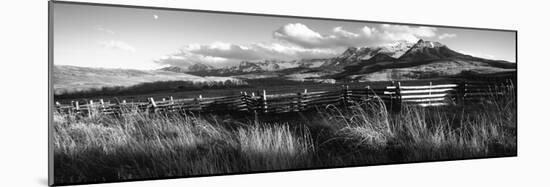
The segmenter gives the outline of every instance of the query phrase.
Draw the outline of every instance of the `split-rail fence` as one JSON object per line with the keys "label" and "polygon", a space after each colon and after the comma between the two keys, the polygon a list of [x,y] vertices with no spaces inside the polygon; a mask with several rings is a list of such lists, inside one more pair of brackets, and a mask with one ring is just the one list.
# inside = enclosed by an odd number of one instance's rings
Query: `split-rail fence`
{"label": "split-rail fence", "polygon": [[161,112],[238,112],[271,113],[281,113],[305,111],[319,107],[324,107],[328,105],[349,106],[357,102],[366,102],[376,100],[385,102],[387,107],[399,111],[402,105],[415,105],[423,107],[432,107],[454,105],[460,105],[479,102],[485,99],[504,95],[514,84],[509,80],[483,80],[479,81],[467,80],[442,80],[437,81],[398,81],[388,82],[388,85],[372,87],[367,84],[361,88],[349,88],[349,86],[342,86],[340,90],[310,92],[306,89],[300,92],[283,94],[269,94],[265,91],[248,93],[242,91],[240,95],[235,95],[219,97],[204,97],[200,95],[194,98],[181,98],[177,99],[170,96],[158,101],[151,97],[146,101],[139,102],[113,101],[98,100],[78,101],[71,101],[71,104],[61,104],[56,102],[56,110],[61,113],[68,113],[91,116],[101,113],[106,114],[120,114],[126,112],[136,111],[156,113]]}

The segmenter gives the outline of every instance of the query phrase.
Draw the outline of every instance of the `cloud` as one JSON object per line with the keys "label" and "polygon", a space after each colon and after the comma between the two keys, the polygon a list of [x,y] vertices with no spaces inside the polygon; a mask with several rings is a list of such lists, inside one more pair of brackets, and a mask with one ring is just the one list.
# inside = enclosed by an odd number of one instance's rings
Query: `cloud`
{"label": "cloud", "polygon": [[136,49],[132,46],[122,41],[112,40],[108,40],[110,41],[100,41],[99,44],[105,48],[111,49],[115,49],[132,52],[136,52]]}
{"label": "cloud", "polygon": [[290,42],[291,43],[297,44],[301,46],[307,47],[309,48],[317,46],[322,45],[322,41],[325,37],[318,33],[312,30],[307,26],[300,23],[289,24],[285,25],[274,32],[273,35],[275,38]]}
{"label": "cloud", "polygon": [[436,36],[437,28],[431,27],[427,27],[421,26],[417,27],[402,25],[398,25],[384,24],[380,26],[380,31],[375,32],[376,35],[372,37],[374,41],[378,41],[380,43],[395,42],[393,41],[405,40],[411,42],[415,42],[422,38],[430,38]]}
{"label": "cloud", "polygon": [[367,26],[364,26],[361,30],[366,37],[371,37],[376,30],[375,28],[371,28]]}
{"label": "cloud", "polygon": [[200,55],[194,54],[190,52],[183,50],[173,54],[164,56],[157,59],[154,62],[161,65],[168,65],[173,66],[186,67],[199,63],[203,63],[211,65],[217,65],[225,63],[230,62],[230,60],[225,58]]}
{"label": "cloud", "polygon": [[454,38],[458,35],[454,34],[444,33],[440,35],[439,34],[438,39],[442,40],[448,38]]}
{"label": "cloud", "polygon": [[257,60],[263,58],[261,51],[257,49],[249,47],[239,45],[220,42],[215,42],[209,45],[200,45],[196,44],[192,46],[188,46],[184,48],[186,50],[192,53],[201,55],[206,56],[212,56],[225,58],[230,59],[253,60]]}
{"label": "cloud", "polygon": [[113,35],[111,34],[116,34],[113,30],[106,28],[100,25],[98,25],[94,27],[95,30],[105,33],[109,34]]}
{"label": "cloud", "polygon": [[162,65],[172,65],[182,67],[186,67],[198,63],[202,63],[218,67],[230,65],[234,65],[242,61],[258,61],[268,59],[287,60],[291,60],[307,58],[317,58],[332,57],[339,53],[330,49],[308,49],[293,45],[274,42],[253,43],[245,45],[232,44],[221,42],[215,42],[210,44],[190,44],[185,46],[178,52],[160,58],[154,61]]}
{"label": "cloud", "polygon": [[340,36],[348,38],[355,38],[359,37],[359,34],[354,33],[344,30],[343,27],[339,26],[340,27],[335,27],[332,31]]}
{"label": "cloud", "polygon": [[356,31],[345,30],[342,26],[334,27],[331,31],[331,33],[323,34],[313,30],[307,26],[301,23],[291,23],[283,26],[273,32],[273,37],[278,40],[283,41],[306,48],[321,48],[342,47],[376,45],[381,45],[401,40],[405,40],[411,42],[415,42],[422,38],[431,38],[436,36],[437,28],[420,26],[420,27],[400,25],[383,24],[377,27],[379,28],[366,26],[361,28],[357,28]]}
{"label": "cloud", "polygon": [[186,47],[185,49],[190,52],[206,56],[212,56],[221,57],[229,59],[246,60],[278,59],[289,60],[299,58],[307,58],[331,55],[333,55],[335,51],[324,49],[308,49],[297,46],[278,43],[271,43],[267,42],[261,43],[254,43],[246,45],[241,45],[219,42],[215,42],[209,45],[194,45]]}
{"label": "cloud", "polygon": [[320,58],[331,57],[338,54],[337,50],[331,49],[312,49],[304,48],[299,46],[280,43],[273,42],[275,43],[256,43],[251,46],[261,52],[265,55],[271,57],[269,58],[277,59],[277,58],[285,60],[290,60],[308,58]]}
{"label": "cloud", "polygon": [[340,26],[332,28],[332,33],[328,34],[321,34],[311,29],[305,25],[300,23],[291,23],[283,26],[273,32],[273,37],[279,41],[283,41],[287,43],[297,45],[301,47],[308,48],[322,48],[345,47],[362,45],[366,44],[363,35],[346,30]]}

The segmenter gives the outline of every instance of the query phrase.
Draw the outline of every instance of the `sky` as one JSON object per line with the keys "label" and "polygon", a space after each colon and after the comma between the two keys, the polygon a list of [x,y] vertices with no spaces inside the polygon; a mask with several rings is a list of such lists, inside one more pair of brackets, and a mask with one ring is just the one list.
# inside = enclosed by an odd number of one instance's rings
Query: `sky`
{"label": "sky", "polygon": [[415,42],[420,39],[439,42],[458,52],[484,58],[515,62],[516,50],[516,38],[514,32],[405,25],[311,19],[199,12],[85,5],[54,3],[53,22],[54,64],[91,67],[135,69],[156,69],[167,66],[187,67],[196,63],[202,63],[218,67],[238,64],[242,61],[257,61],[267,59],[290,60],[306,58],[325,58],[339,55],[349,47],[382,46],[401,41]]}

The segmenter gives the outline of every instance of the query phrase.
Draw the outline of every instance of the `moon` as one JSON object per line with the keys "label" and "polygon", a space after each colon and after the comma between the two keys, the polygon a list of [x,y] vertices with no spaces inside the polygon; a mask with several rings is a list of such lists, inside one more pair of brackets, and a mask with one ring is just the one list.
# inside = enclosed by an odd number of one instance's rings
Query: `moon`
{"label": "moon", "polygon": [[158,15],[154,14],[153,17],[156,21],[159,17]]}

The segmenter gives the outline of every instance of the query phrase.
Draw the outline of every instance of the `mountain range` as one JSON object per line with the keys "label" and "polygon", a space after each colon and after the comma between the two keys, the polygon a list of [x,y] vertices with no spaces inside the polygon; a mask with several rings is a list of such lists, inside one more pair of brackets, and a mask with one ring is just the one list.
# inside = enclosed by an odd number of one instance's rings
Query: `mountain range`
{"label": "mountain range", "polygon": [[384,54],[380,53],[367,60],[364,60],[356,64],[344,67],[343,71],[336,74],[332,78],[341,79],[347,79],[362,80],[366,81],[380,79],[408,79],[431,78],[426,76],[431,75],[432,77],[454,75],[458,74],[465,71],[472,71],[478,73],[492,73],[504,71],[514,71],[517,64],[499,60],[493,60],[485,59],[464,54],[457,52],[438,42],[426,41],[420,40],[410,48],[402,55],[397,58]]}
{"label": "mountain range", "polygon": [[[505,61],[485,59],[457,52],[438,42],[420,40],[415,43],[400,41],[387,45],[372,47],[350,47],[341,54],[332,58],[320,59],[301,59],[289,61],[273,60],[266,60],[253,62],[249,61],[242,61],[239,65],[221,68],[215,68],[201,64],[201,68],[189,67],[187,71],[178,69],[178,71],[200,76],[240,76],[258,74],[270,74],[276,76],[297,79],[325,78],[370,81],[394,79],[413,79],[424,78],[428,75],[437,76],[458,74],[464,71],[473,71],[479,73],[489,73],[515,70],[516,64]],[[162,68],[170,72],[173,67]]]}

